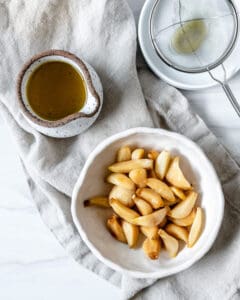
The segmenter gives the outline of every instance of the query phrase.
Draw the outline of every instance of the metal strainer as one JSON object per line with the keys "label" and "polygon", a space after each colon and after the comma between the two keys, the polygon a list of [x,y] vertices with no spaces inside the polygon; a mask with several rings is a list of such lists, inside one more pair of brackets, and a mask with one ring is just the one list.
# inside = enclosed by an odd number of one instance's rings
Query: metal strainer
{"label": "metal strainer", "polygon": [[229,86],[227,80],[227,71],[224,65],[225,61],[231,53],[236,43],[238,37],[239,25],[238,15],[235,6],[231,0],[200,0],[196,1],[188,0],[156,0],[150,15],[150,34],[153,46],[158,56],[170,67],[182,72],[195,74],[198,73],[208,72],[212,79],[219,83],[223,89],[238,115],[240,118],[240,107]]}

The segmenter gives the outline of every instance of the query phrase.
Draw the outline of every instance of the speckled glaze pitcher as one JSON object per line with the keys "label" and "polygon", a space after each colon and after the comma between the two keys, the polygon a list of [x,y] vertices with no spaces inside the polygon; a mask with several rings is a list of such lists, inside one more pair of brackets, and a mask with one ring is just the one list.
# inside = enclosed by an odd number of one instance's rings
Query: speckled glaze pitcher
{"label": "speckled glaze pitcher", "polygon": [[[103,97],[103,89],[99,77],[93,68],[87,63],[73,54],[62,50],[50,50],[39,54],[30,59],[23,67],[18,77],[17,86],[17,92],[20,108],[25,118],[35,129],[44,134],[52,137],[59,138],[71,137],[79,134],[91,126],[98,116],[102,107]],[[32,74],[42,63],[57,61],[68,63],[77,70],[85,82],[86,88],[86,99],[83,107],[77,112],[55,121],[51,121],[43,119],[33,111],[29,103],[26,90],[28,81]]]}

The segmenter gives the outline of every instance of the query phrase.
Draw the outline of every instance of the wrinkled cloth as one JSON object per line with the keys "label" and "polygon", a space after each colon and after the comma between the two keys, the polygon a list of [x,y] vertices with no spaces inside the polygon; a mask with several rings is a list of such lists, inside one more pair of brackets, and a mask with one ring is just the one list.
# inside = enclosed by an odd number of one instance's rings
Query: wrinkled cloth
{"label": "wrinkled cloth", "polygon": [[[16,0],[0,1],[0,108],[1,114],[11,132],[15,146],[22,161],[33,199],[45,224],[69,254],[77,262],[122,289],[123,298],[152,299],[239,299],[240,254],[240,204],[239,200],[240,190],[240,172],[239,167],[198,116],[191,112],[187,100],[175,89],[163,83],[144,68],[139,69],[139,82],[136,66],[136,31],[134,19],[125,0],[46,0],[38,1]],[[174,276],[159,280],[129,278],[107,267],[95,257],[81,239],[73,224],[70,210],[72,190],[87,157],[94,147],[106,137],[126,129],[139,126],[162,127],[184,134],[200,145],[214,165],[222,183],[226,199],[225,216],[220,233],[211,251],[191,268]],[[69,51],[86,60],[95,68],[101,79],[104,90],[104,104],[98,120],[85,132],[76,137],[65,139],[55,139],[42,135],[32,128],[20,112],[15,89],[17,75],[25,61],[35,54],[49,49],[61,49]]]}

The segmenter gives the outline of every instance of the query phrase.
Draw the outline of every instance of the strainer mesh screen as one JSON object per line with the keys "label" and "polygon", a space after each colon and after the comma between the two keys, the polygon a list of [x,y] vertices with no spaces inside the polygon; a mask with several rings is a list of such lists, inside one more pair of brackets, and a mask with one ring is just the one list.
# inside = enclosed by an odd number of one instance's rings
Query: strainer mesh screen
{"label": "strainer mesh screen", "polygon": [[[236,21],[233,8],[228,1],[214,0],[199,0],[195,1],[191,0],[159,0],[156,5],[152,15],[151,26],[151,32],[155,48],[160,55],[166,60],[179,69],[183,68],[190,71],[207,68],[223,57],[229,49],[236,33]],[[184,51],[178,49],[179,45],[184,47]],[[189,30],[194,33],[189,38]],[[190,46],[191,51],[188,50]]]}

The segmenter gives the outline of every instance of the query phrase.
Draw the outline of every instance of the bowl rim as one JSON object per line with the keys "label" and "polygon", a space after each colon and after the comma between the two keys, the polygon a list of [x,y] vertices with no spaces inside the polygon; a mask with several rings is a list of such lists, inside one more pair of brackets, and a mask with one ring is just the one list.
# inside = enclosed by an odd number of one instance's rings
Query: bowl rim
{"label": "bowl rim", "polygon": [[[21,110],[24,115],[34,123],[41,126],[51,128],[59,127],[64,125],[79,118],[90,118],[94,116],[98,111],[101,104],[100,97],[97,92],[95,88],[89,71],[84,61],[74,54],[64,50],[52,49],[40,53],[35,55],[31,58],[24,64],[17,77],[17,82],[16,86],[17,98]],[[25,74],[32,64],[37,61],[45,57],[49,57],[49,61],[52,56],[59,56],[63,58],[68,59],[73,62],[77,64],[81,71],[83,75],[86,82],[86,87],[90,92],[92,96],[96,102],[96,107],[93,112],[89,113],[84,113],[80,111],[69,115],[65,117],[58,120],[51,121],[42,119],[36,115],[32,114],[30,110],[26,106],[23,99],[22,90],[22,84]]]}
{"label": "bowl rim", "polygon": [[[225,200],[220,182],[216,172],[212,164],[199,146],[194,142],[181,134],[158,128],[136,127],[137,128],[132,128],[113,135],[107,138],[97,145],[97,146],[88,157],[76,183],[73,190],[71,205],[71,212],[74,223],[81,237],[88,247],[91,252],[102,262],[108,267],[125,275],[135,278],[163,278],[180,272],[190,267],[204,256],[209,251],[218,235],[223,220]],[[203,157],[215,178],[215,185],[219,192],[219,203],[218,214],[215,220],[215,225],[204,245],[193,257],[180,265],[173,267],[169,270],[161,271],[161,275],[158,271],[149,272],[137,271],[133,271],[119,265],[103,256],[99,250],[98,251],[88,238],[77,216],[77,202],[78,192],[84,179],[86,173],[94,158],[104,150],[107,146],[120,139],[135,134],[140,134],[142,133],[151,134],[160,133],[182,141],[196,151],[199,155]]]}

